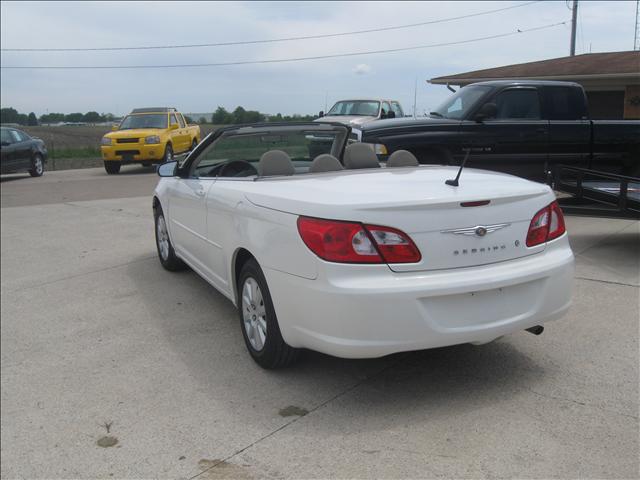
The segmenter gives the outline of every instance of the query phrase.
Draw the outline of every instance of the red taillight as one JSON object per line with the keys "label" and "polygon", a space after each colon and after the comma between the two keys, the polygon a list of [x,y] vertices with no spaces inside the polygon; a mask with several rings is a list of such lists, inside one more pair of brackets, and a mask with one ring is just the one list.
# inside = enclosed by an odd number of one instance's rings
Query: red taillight
{"label": "red taillight", "polygon": [[566,232],[563,214],[557,202],[554,202],[537,212],[531,221],[527,236],[526,243],[527,247],[532,247],[559,237]]}
{"label": "red taillight", "polygon": [[363,225],[359,223],[319,219],[306,217],[299,217],[297,223],[300,235],[307,247],[322,259],[333,262],[348,263],[414,263],[420,261],[421,257],[420,252],[408,236],[399,230],[388,227],[369,225]]}
{"label": "red taillight", "polygon": [[552,202],[549,207],[550,209],[551,219],[550,226],[547,241],[552,240],[560,236],[565,233],[566,229],[564,220],[563,213],[557,202]]}

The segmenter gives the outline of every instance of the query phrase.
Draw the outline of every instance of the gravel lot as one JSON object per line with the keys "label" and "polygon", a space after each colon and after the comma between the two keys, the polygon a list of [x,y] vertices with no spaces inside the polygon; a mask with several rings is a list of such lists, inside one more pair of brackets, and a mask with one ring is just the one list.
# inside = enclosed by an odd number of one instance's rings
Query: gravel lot
{"label": "gravel lot", "polygon": [[570,217],[567,222],[577,260],[574,306],[564,319],[550,324],[539,338],[523,331],[478,348],[470,345],[390,356],[377,360],[348,361],[308,352],[298,367],[270,373],[256,366],[245,351],[236,314],[230,303],[191,271],[175,274],[163,271],[155,257],[150,195],[158,178],[147,169],[131,166],[118,176],[109,176],[101,169],[45,173],[39,180],[22,175],[1,177],[1,477],[96,478],[410,477],[639,478],[639,417],[638,404],[639,344],[640,222]]}

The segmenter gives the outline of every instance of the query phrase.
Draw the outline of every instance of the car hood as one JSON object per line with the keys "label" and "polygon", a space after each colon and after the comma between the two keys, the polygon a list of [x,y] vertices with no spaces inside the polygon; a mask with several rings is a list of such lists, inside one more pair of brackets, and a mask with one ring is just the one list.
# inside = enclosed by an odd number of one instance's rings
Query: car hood
{"label": "car hood", "polygon": [[416,117],[418,118],[406,117],[408,118],[386,119],[372,122],[362,125],[363,132],[370,133],[376,133],[377,130],[385,130],[393,128],[406,128],[427,126],[446,125],[459,124],[462,120],[440,118],[436,117]]}
{"label": "car hood", "polygon": [[157,135],[164,130],[155,128],[147,128],[145,129],[130,129],[113,131],[106,134],[105,137],[110,138],[135,138],[144,137],[152,135]]}
{"label": "car hood", "polygon": [[370,116],[364,116],[342,115],[336,116],[325,116],[315,120],[315,121],[320,122],[333,122],[345,124],[352,126],[359,126],[371,122],[376,121],[376,117]]}

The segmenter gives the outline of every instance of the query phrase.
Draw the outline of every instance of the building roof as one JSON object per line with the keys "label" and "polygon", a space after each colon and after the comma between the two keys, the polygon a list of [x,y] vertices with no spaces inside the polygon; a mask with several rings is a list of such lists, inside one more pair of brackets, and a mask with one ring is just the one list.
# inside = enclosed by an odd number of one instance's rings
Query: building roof
{"label": "building roof", "polygon": [[504,66],[433,78],[428,81],[433,84],[440,84],[463,85],[476,82],[499,79],[531,79],[580,81],[580,83],[596,81],[600,82],[607,81],[617,83],[622,82],[628,84],[640,83],[640,51],[593,53]]}

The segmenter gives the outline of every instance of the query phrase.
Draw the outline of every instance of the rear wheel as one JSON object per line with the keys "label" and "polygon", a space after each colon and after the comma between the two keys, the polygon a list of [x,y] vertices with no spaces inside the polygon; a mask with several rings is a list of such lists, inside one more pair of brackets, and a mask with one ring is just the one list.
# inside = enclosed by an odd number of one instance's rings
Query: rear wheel
{"label": "rear wheel", "polygon": [[160,261],[164,268],[170,271],[177,271],[185,269],[186,265],[176,255],[170,240],[165,218],[161,207],[159,204],[155,210],[155,234],[157,250]]}
{"label": "rear wheel", "polygon": [[291,347],[283,340],[266,280],[260,267],[254,259],[249,259],[242,267],[238,281],[238,308],[241,327],[246,346],[255,362],[265,369],[281,368],[295,363],[299,356],[300,350]]}
{"label": "rear wheel", "polygon": [[120,162],[108,161],[104,161],[104,167],[107,174],[118,174],[120,170],[121,166]]}
{"label": "rear wheel", "polygon": [[32,177],[39,177],[43,175],[44,171],[44,162],[43,158],[40,154],[36,154],[33,158],[32,163],[32,168],[28,171]]}
{"label": "rear wheel", "polygon": [[152,164],[152,162],[148,161],[144,161],[143,163],[142,161],[142,166],[146,167],[150,167]]}

